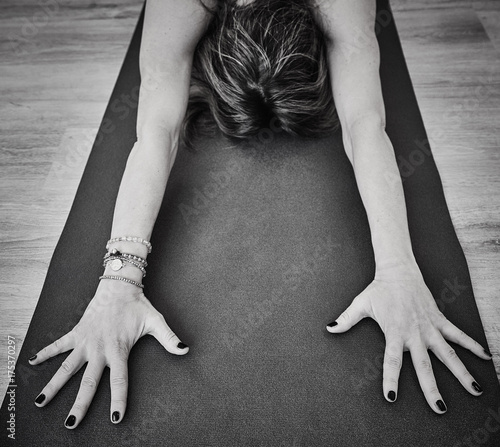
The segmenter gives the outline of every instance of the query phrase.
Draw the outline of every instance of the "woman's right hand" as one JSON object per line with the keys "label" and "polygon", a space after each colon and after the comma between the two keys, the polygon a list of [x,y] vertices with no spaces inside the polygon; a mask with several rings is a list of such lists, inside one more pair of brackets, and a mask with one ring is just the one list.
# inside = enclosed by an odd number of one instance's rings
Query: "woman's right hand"
{"label": "woman's right hand", "polygon": [[126,409],[128,385],[128,371],[127,362],[130,351],[139,338],[147,334],[154,336],[169,353],[180,355],[186,354],[189,350],[170,329],[161,313],[156,310],[137,286],[115,280],[103,279],[99,284],[96,293],[77,325],[68,333],[43,349],[30,359],[30,365],[36,365],[65,351],[72,350],[55,374],[34,401],[38,407],[42,407],[48,404],[72,376],[86,363],[87,364],[76,399],[65,421],[65,427],[75,429],[84,417],[90,405],[105,367],[110,367],[110,379],[111,395],[110,418],[113,423],[119,423],[122,419]]}

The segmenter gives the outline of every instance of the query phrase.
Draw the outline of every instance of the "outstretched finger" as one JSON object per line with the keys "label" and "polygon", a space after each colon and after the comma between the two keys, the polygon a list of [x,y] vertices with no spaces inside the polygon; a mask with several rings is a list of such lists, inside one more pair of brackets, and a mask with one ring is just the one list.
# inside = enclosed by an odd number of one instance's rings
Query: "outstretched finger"
{"label": "outstretched finger", "polygon": [[62,363],[60,367],[51,379],[36,398],[35,403],[37,406],[42,407],[49,403],[58,392],[77,371],[82,367],[86,360],[80,350],[73,350]]}
{"label": "outstretched finger", "polygon": [[492,357],[490,353],[485,349],[477,342],[461,330],[448,320],[442,319],[444,320],[442,324],[439,328],[441,333],[445,339],[455,343],[467,349],[479,357],[490,361]]}
{"label": "outstretched finger", "polygon": [[73,429],[77,427],[84,417],[94,396],[106,363],[102,360],[95,360],[90,360],[85,370],[76,399],[65,421],[65,426],[70,429]]}
{"label": "outstretched finger", "polygon": [[362,319],[368,316],[367,305],[367,301],[364,295],[358,295],[347,309],[333,322],[327,325],[327,330],[331,333],[341,333],[346,331],[356,324]]}
{"label": "outstretched finger", "polygon": [[30,364],[35,365],[39,364],[50,358],[74,348],[73,341],[73,335],[69,332],[46,347],[33,356],[29,360]]}
{"label": "outstretched finger", "polygon": [[383,368],[383,392],[385,397],[389,402],[393,402],[396,400],[398,392],[398,384],[402,363],[403,343],[397,339],[392,339],[387,336],[386,348],[385,348]]}
{"label": "outstretched finger", "polygon": [[156,338],[161,345],[169,352],[173,354],[182,355],[186,354],[189,350],[188,346],[181,342],[180,340],[171,329],[166,322],[163,316],[159,312],[150,318],[149,323],[149,329],[148,333]]}
{"label": "outstretched finger", "polygon": [[128,389],[128,371],[127,360],[122,358],[118,358],[111,361],[109,366],[110,370],[111,403],[110,412],[111,421],[116,424],[121,422],[126,410]]}
{"label": "outstretched finger", "polygon": [[467,391],[476,396],[480,395],[483,391],[472,375],[469,372],[452,347],[446,342],[442,336],[439,336],[432,344],[429,348],[430,348],[441,362],[443,362],[461,383]]}
{"label": "outstretched finger", "polygon": [[431,361],[425,345],[422,342],[409,346],[409,348],[413,364],[417,375],[420,386],[429,405],[437,414],[444,414],[447,410],[445,403],[438,389],[436,381],[433,372]]}

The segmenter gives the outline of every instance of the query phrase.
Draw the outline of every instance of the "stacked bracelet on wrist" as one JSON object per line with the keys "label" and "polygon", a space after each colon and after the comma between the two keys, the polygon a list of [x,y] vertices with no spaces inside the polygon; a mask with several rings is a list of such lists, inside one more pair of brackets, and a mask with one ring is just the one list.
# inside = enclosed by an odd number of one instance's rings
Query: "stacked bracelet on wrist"
{"label": "stacked bracelet on wrist", "polygon": [[125,257],[121,254],[121,255],[110,256],[106,259],[105,259],[103,263],[103,267],[109,267],[114,271],[118,271],[123,267],[125,263],[132,265],[140,269],[144,278],[146,275],[146,271],[144,265],[132,260]]}
{"label": "stacked bracelet on wrist", "polygon": [[[107,268],[109,266],[112,270],[116,272],[122,269],[125,263],[127,263],[141,270],[143,278],[147,274],[145,269],[148,265],[145,259],[138,256],[127,253],[123,253],[114,247],[104,255],[103,267]],[[110,239],[105,246],[108,251],[110,244],[123,241],[126,242],[133,242],[142,244],[146,246],[150,254],[153,247],[150,242],[142,238],[125,236],[126,237],[119,237]],[[109,279],[123,281],[137,286],[142,289],[145,286],[141,283],[125,277],[116,275],[103,275],[98,278],[100,279]]]}
{"label": "stacked bracelet on wrist", "polygon": [[109,258],[110,257],[116,256],[120,256],[130,260],[138,262],[144,266],[145,268],[148,265],[146,260],[145,259],[138,256],[120,252],[120,251],[115,248],[105,254],[104,258],[105,260]]}
{"label": "stacked bracelet on wrist", "polygon": [[121,242],[121,241],[138,243],[142,244],[146,246],[148,250],[148,253],[151,253],[152,249],[152,244],[148,241],[144,239],[139,237],[123,236],[121,237],[116,237],[109,240],[106,245],[106,248],[108,251],[110,244],[117,242]]}
{"label": "stacked bracelet on wrist", "polygon": [[114,271],[118,271],[127,263],[141,270],[143,277],[147,274],[145,268],[147,264],[146,260],[138,256],[126,253],[123,253],[116,249],[113,249],[104,255],[103,267],[109,267]]}

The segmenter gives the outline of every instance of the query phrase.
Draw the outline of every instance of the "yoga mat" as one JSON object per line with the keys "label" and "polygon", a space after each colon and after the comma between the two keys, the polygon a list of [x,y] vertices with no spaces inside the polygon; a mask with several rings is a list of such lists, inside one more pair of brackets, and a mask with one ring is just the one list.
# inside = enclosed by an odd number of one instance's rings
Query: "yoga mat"
{"label": "yoga mat", "polygon": [[[382,395],[383,334],[373,320],[365,319],[344,335],[330,335],[325,329],[370,282],[375,268],[367,219],[339,133],[325,139],[295,139],[268,128],[248,145],[233,146],[217,137],[204,139],[195,152],[180,149],[153,234],[145,294],[192,351],[182,358],[167,353],[150,335],[142,338],[131,351],[128,408],[122,424],[114,426],[109,419],[109,371],[104,374],[87,416],[75,431],[62,426],[77,394],[84,369],[77,373],[46,408],[36,408],[33,401],[64,360],[66,353],[33,368],[26,359],[43,347],[70,330],[79,319],[96,288],[120,179],[135,136],[136,109],[124,101],[125,95],[136,98],[139,83],[138,58],[142,21],[141,16],[62,234],[51,261],[46,280],[17,363],[15,385],[8,390],[1,412],[3,445],[42,446],[422,446],[500,445],[500,391],[492,362],[483,361],[455,345],[458,354],[485,391],[481,397],[472,397],[445,367],[433,357],[434,372],[449,412],[437,416],[428,406],[421,391],[408,352],[404,356],[397,402],[389,404]],[[378,37],[381,49],[381,75],[387,114],[387,132],[393,142],[403,178],[414,252],[429,287],[448,319],[487,347],[473,295],[465,258],[454,232],[388,4],[378,2]],[[15,400],[15,441],[7,437],[9,424],[13,389]]]}

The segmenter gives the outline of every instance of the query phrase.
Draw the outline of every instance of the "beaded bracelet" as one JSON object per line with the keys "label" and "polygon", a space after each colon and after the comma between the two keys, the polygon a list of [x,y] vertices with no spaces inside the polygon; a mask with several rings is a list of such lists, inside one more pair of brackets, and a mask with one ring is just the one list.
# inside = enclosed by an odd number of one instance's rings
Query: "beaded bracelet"
{"label": "beaded bracelet", "polygon": [[131,279],[120,276],[108,275],[103,275],[99,277],[99,280],[106,279],[118,280],[126,282],[137,286],[141,288],[141,289],[144,288],[144,285]]}
{"label": "beaded bracelet", "polygon": [[104,260],[103,265],[106,268],[109,264],[113,271],[119,271],[124,266],[124,262],[126,262],[141,270],[144,278],[146,275],[146,271],[143,265],[138,262],[132,261],[134,260],[127,259],[123,256],[111,256]]}
{"label": "beaded bracelet", "polygon": [[113,256],[119,257],[123,257],[130,260],[139,262],[140,263],[145,267],[148,265],[146,260],[138,256],[133,255],[126,253],[122,253],[114,247],[113,249],[105,254],[104,257],[105,260],[110,257]]}
{"label": "beaded bracelet", "polygon": [[123,236],[121,237],[116,237],[111,239],[107,242],[106,247],[107,251],[109,249],[109,245],[116,242],[124,241],[131,242],[140,243],[146,246],[148,250],[148,253],[151,253],[152,249],[152,244],[148,241],[144,239],[139,237]]}

